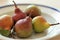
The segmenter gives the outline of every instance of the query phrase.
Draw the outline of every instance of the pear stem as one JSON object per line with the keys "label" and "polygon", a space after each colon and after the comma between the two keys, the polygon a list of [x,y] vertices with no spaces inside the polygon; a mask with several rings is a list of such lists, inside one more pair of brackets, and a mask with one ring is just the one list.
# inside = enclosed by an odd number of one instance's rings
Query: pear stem
{"label": "pear stem", "polygon": [[56,23],[54,24],[50,24],[50,26],[52,26],[60,24],[60,23]]}
{"label": "pear stem", "polygon": [[33,10],[32,9],[29,15],[30,18],[31,16],[31,14]]}
{"label": "pear stem", "polygon": [[17,7],[17,6],[14,0],[13,2],[15,6],[16,9]]}

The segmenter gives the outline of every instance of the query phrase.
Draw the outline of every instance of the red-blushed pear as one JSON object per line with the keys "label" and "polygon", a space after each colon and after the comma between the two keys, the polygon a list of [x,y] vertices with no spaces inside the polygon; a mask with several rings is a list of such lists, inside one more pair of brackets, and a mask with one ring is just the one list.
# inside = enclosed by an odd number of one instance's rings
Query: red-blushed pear
{"label": "red-blushed pear", "polygon": [[55,25],[60,24],[60,23],[53,24],[49,24],[42,16],[37,16],[33,18],[32,21],[33,27],[35,32],[42,32],[47,29],[51,26]]}
{"label": "red-blushed pear", "polygon": [[0,34],[5,35],[3,36],[8,36],[10,33],[11,28],[13,24],[13,21],[11,16],[9,15],[4,15],[0,16]]}
{"label": "red-blushed pear", "polygon": [[12,17],[15,22],[19,20],[20,19],[22,19],[26,17],[26,14],[19,9],[14,1],[13,1],[15,8],[15,13]]}
{"label": "red-blushed pear", "polygon": [[32,18],[28,16],[26,18],[22,19],[21,19],[18,21],[16,23],[14,29],[15,27],[15,31],[18,36],[24,38],[31,36],[32,34],[33,29],[32,28]]}

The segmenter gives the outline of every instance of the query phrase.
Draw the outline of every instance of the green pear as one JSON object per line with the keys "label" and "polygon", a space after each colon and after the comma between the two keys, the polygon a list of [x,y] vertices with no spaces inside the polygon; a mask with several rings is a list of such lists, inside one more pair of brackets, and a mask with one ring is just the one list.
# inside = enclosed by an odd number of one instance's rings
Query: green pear
{"label": "green pear", "polygon": [[35,32],[42,32],[48,28],[53,25],[56,25],[54,24],[50,24],[41,16],[37,16],[33,18],[32,21],[33,27]]}

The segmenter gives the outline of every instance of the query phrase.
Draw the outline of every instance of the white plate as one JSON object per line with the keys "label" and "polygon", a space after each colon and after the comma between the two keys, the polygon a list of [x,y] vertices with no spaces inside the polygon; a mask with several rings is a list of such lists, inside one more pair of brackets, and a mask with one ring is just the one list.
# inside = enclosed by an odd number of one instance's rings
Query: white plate
{"label": "white plate", "polygon": [[[56,23],[60,22],[60,11],[54,8],[48,6],[36,4],[33,5],[36,5],[40,8],[42,12],[42,16],[50,23]],[[31,40],[30,39],[32,40],[33,39],[37,40],[35,39],[42,40],[43,40],[54,37],[55,36],[58,34],[59,34],[60,30],[60,25],[55,25],[57,26],[52,26],[49,28],[48,28],[46,32],[41,33],[34,35],[33,35],[29,38],[27,39]],[[7,5],[0,7],[0,16],[3,15],[7,14],[12,15],[14,12],[13,13],[14,9],[14,5]],[[28,5],[32,5],[30,4],[18,4],[18,6],[23,12],[25,10]],[[15,39],[5,37],[1,35],[0,34],[0,39],[7,40],[11,39],[10,40],[12,39],[13,40]],[[24,38],[24,40],[25,40],[25,39]]]}

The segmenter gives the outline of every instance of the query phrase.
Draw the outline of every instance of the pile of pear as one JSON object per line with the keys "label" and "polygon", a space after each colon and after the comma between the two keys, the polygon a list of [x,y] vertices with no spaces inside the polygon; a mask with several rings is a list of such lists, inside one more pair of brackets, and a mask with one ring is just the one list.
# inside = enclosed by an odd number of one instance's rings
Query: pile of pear
{"label": "pile of pear", "polygon": [[[50,24],[45,20],[43,16],[41,16],[41,10],[37,7],[39,6],[34,5],[30,5],[26,8],[24,12],[21,10],[20,11],[20,7],[19,9],[14,1],[13,2],[15,7],[14,12],[15,12],[12,17],[9,15],[4,15],[0,16],[0,34],[8,37],[8,36],[14,34],[12,33],[16,33],[13,35],[16,35],[20,38],[26,38],[32,35],[34,31],[35,32],[40,33],[44,31],[50,27],[50,26],[60,24],[58,23],[54,24]],[[13,31],[10,30],[14,29],[13,30]]]}

